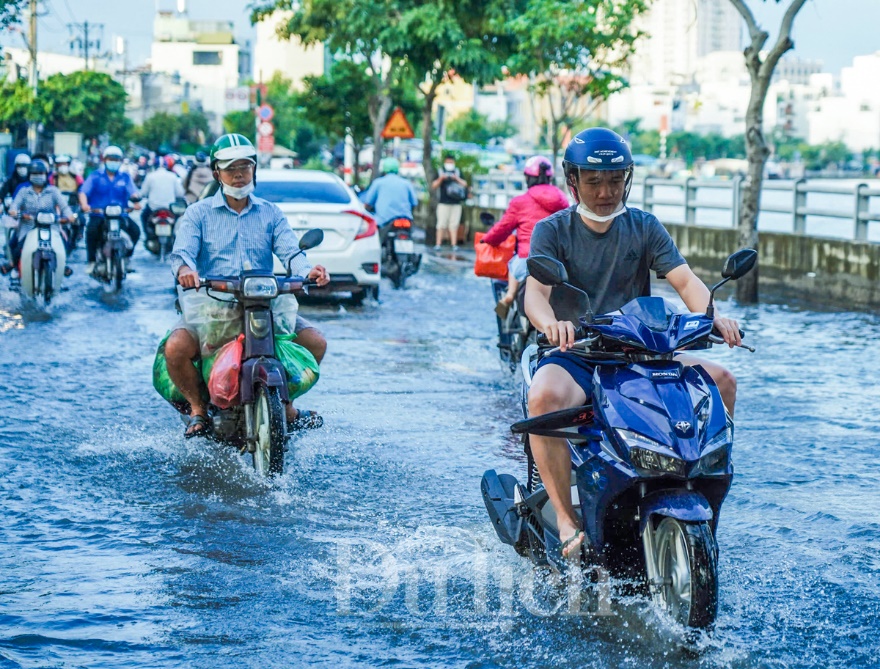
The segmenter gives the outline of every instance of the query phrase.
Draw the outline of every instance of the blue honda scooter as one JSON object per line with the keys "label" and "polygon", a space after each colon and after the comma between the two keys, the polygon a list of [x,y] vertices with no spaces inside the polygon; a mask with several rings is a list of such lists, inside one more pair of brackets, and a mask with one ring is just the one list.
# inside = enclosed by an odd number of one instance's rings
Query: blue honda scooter
{"label": "blue honda scooter", "polygon": [[712,288],[707,314],[678,313],[661,297],[639,297],[612,315],[592,317],[587,295],[567,282],[565,267],[552,257],[529,258],[529,274],[541,283],[568,294],[571,313],[563,314],[554,306],[558,319],[580,321],[576,342],[569,350],[594,366],[592,390],[583,406],[529,418],[527,395],[538,361],[556,351],[542,335],[522,356],[524,420],[512,425],[512,432],[523,435],[528,467],[525,487],[515,477],[490,470],[483,475],[481,488],[487,511],[500,540],[536,562],[563,571],[572,563],[562,558],[555,513],[543,487],[531,453],[530,434],[567,439],[570,452],[572,499],[586,536],[579,567],[599,567],[612,577],[634,583],[682,625],[699,629],[711,626],[716,618],[718,585],[716,532],[720,509],[732,483],[733,471],[731,456],[734,426],[713,380],[701,367],[686,367],[674,358],[677,352],[708,348],[724,341],[713,332],[714,293],[723,283],[743,277],[755,265],[758,253],[748,248],[729,256],[722,271],[723,280]]}

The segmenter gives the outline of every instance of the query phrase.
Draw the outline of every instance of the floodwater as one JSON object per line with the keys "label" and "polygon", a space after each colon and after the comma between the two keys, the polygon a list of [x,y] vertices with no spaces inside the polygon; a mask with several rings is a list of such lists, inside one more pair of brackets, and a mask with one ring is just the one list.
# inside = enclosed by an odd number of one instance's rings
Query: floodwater
{"label": "floodwater", "polygon": [[0,538],[0,667],[468,667],[880,667],[880,410],[880,357],[875,348],[880,317],[856,313],[813,312],[772,304],[747,309],[723,302],[721,308],[740,319],[758,353],[717,349],[708,355],[730,367],[740,379],[734,483],[720,520],[720,601],[717,630],[691,646],[643,600],[616,602],[601,616],[561,607],[560,584],[497,541],[480,498],[480,476],[489,467],[524,477],[521,450],[507,428],[517,417],[518,387],[497,359],[489,281],[473,277],[469,262],[430,257],[406,291],[395,292],[385,283],[380,305],[307,305],[302,311],[325,331],[330,344],[319,384],[299,403],[324,413],[326,426],[294,440],[284,475],[271,484],[256,478],[246,457],[202,440],[183,441],[181,422],[151,387],[151,365],[158,340],[175,320],[169,271],[142,253],[121,297],[110,299],[79,272],[48,316],[24,307],[11,292],[0,290]]}

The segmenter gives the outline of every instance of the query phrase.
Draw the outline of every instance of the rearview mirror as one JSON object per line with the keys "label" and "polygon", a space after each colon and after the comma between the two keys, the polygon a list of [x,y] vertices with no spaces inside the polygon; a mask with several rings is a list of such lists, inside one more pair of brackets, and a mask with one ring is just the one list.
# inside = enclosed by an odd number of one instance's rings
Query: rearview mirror
{"label": "rearview mirror", "polygon": [[757,260],[758,254],[756,250],[749,248],[738,250],[728,257],[723,267],[722,274],[723,278],[728,279],[737,280],[752,270]]}
{"label": "rearview mirror", "polygon": [[568,281],[567,271],[562,263],[556,259],[546,256],[537,255],[531,257],[527,260],[527,264],[529,275],[543,285],[552,286],[557,286]]}
{"label": "rearview mirror", "polygon": [[324,238],[324,231],[318,228],[313,228],[302,235],[299,242],[299,247],[303,252],[316,247],[321,244]]}

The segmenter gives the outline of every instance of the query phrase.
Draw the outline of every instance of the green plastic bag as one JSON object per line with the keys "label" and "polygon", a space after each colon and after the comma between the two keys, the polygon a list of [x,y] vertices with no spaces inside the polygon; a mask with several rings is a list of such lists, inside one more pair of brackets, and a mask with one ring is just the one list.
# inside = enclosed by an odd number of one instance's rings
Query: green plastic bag
{"label": "green plastic bag", "polygon": [[[165,352],[166,343],[173,331],[168,331],[159,344],[153,366],[153,386],[160,395],[181,413],[189,413],[189,404],[171,379],[168,373]],[[206,384],[200,384],[200,389],[203,399],[207,402],[209,398]],[[204,378],[203,361],[199,360],[194,363]],[[208,360],[212,366],[213,357]]]}
{"label": "green plastic bag", "polygon": [[307,392],[317,383],[319,376],[319,366],[313,355],[303,346],[293,343],[297,335],[291,334],[275,335],[275,351],[276,357],[284,368],[287,375],[288,394],[291,401]]}

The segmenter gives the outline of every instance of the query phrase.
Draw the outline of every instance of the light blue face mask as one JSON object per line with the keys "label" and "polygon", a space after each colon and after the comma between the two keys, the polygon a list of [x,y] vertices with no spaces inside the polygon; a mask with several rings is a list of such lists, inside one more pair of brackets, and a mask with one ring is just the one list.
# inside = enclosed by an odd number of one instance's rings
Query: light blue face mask
{"label": "light blue face mask", "polygon": [[47,179],[46,175],[39,174],[35,174],[30,177],[30,183],[35,186],[41,187],[46,185]]}
{"label": "light blue face mask", "polygon": [[105,166],[106,170],[110,172],[116,172],[120,169],[121,165],[121,161],[106,161]]}

